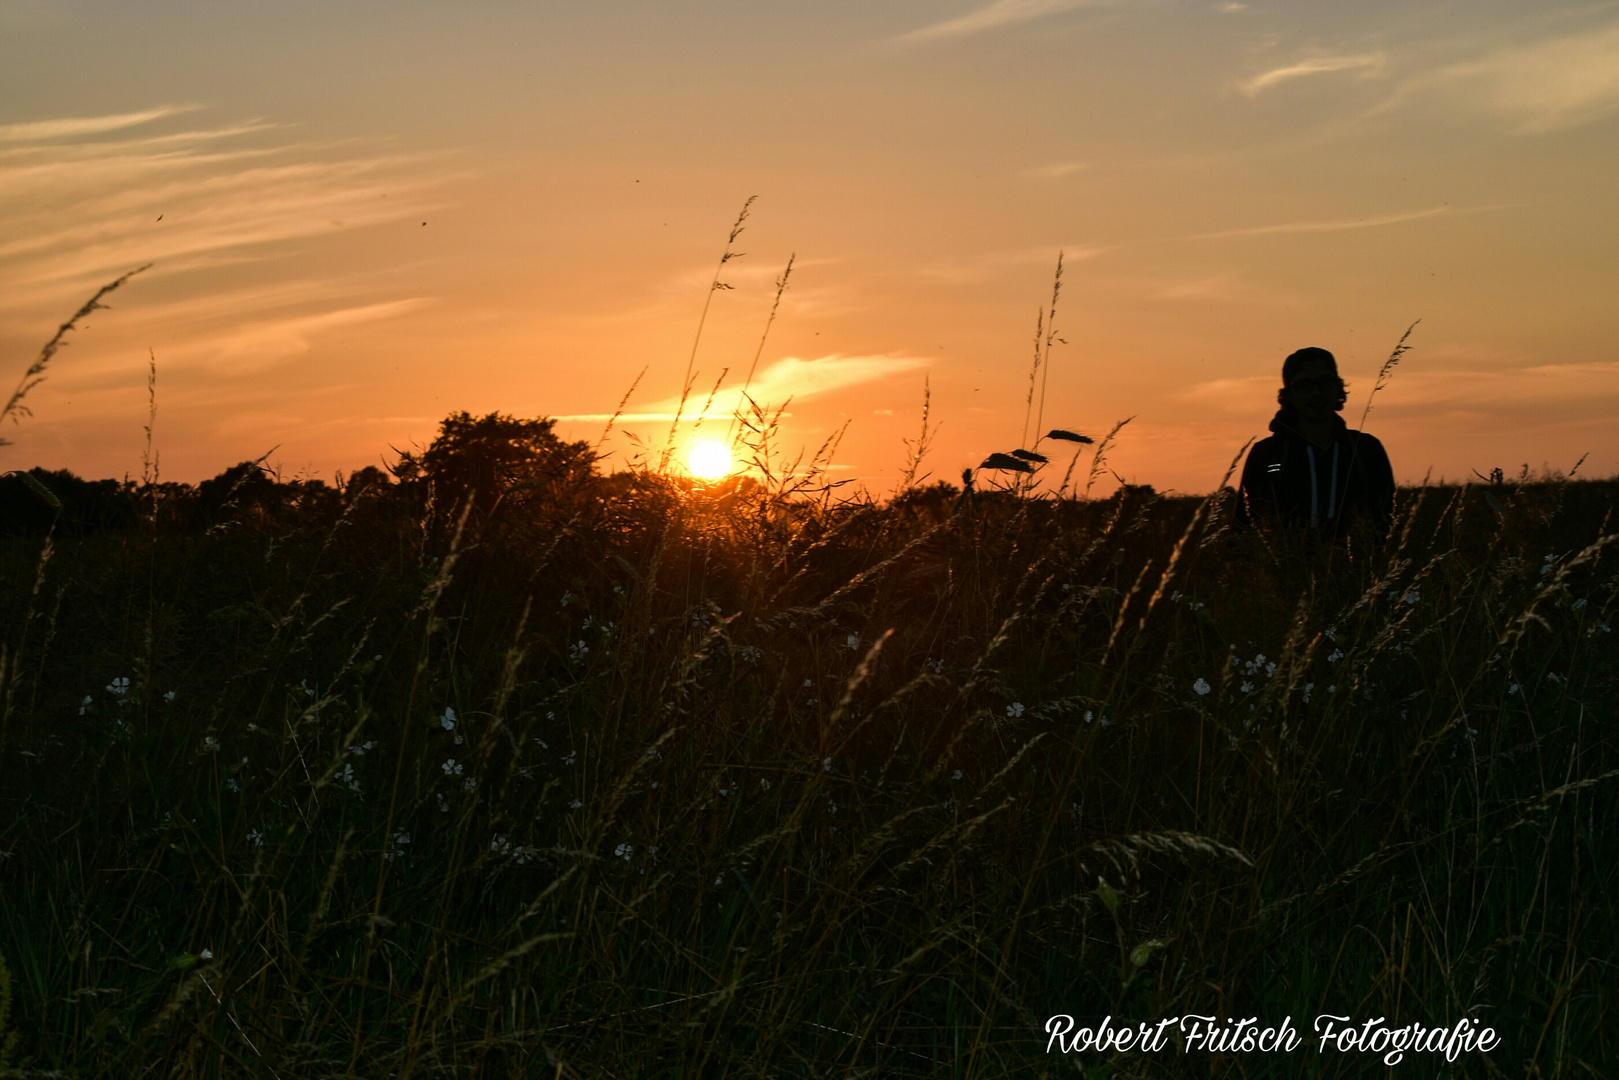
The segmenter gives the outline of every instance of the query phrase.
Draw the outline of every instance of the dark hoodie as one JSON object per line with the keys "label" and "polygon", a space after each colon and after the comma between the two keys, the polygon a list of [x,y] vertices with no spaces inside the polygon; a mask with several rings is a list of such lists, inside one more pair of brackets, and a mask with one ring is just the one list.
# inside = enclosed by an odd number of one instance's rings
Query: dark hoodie
{"label": "dark hoodie", "polygon": [[1387,529],[1392,516],[1395,487],[1390,461],[1381,443],[1373,436],[1349,429],[1341,417],[1334,415],[1333,443],[1325,450],[1310,444],[1297,429],[1294,413],[1286,408],[1279,410],[1269,426],[1274,434],[1256,444],[1249,453],[1241,480],[1241,509],[1246,520],[1277,520],[1337,535],[1356,519],[1366,519],[1381,532]]}

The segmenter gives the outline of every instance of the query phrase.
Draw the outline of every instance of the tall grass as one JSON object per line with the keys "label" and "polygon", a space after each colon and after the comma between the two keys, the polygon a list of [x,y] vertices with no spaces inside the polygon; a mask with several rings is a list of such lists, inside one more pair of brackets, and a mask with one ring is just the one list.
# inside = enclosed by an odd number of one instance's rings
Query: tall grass
{"label": "tall grass", "polygon": [[1234,532],[1231,498],[1039,499],[918,486],[881,505],[777,460],[771,416],[755,405],[741,432],[768,479],[702,487],[654,473],[586,476],[476,519],[409,485],[287,485],[198,517],[183,491],[160,502],[151,530],[60,530],[0,541],[6,721],[0,791],[0,952],[12,976],[13,1076],[1028,1076],[1074,1069],[1152,1076],[1366,1076],[1372,1059],[1313,1055],[1047,1057],[1044,1019],[1055,1013],[1143,1020],[1194,1013],[1308,1023],[1319,1012],[1442,1025],[1465,1015],[1496,1028],[1504,1043],[1458,1075],[1602,1075],[1614,1058],[1616,802],[1613,482],[1536,481],[1402,491],[1394,530],[1333,551],[1297,537]]}

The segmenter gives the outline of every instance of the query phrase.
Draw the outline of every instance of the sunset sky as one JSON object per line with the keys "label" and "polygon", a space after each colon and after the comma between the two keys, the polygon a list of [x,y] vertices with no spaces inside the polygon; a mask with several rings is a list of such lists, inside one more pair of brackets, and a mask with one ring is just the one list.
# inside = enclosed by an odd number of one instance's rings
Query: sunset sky
{"label": "sunset sky", "polygon": [[[566,435],[593,440],[643,368],[621,426],[657,446],[664,437],[718,257],[744,199],[757,197],[710,309],[695,363],[696,408],[725,368],[719,406],[747,373],[788,255],[797,260],[752,385],[756,397],[787,408],[785,442],[813,447],[848,420],[837,463],[878,495],[894,483],[929,380],[939,437],[926,467],[945,479],[1020,440],[1037,310],[1049,300],[1058,251],[1066,258],[1044,420],[1094,435],[1133,415],[1109,461],[1126,480],[1184,492],[1210,491],[1247,438],[1266,433],[1283,356],[1306,344],[1332,349],[1351,388],[1345,419],[1358,424],[1378,367],[1413,320],[1412,349],[1367,418],[1405,482],[1543,467],[1607,476],[1619,462],[1619,3],[1374,0],[1353,4],[1144,0],[414,2],[148,3],[0,0],[0,361],[9,387],[59,323],[104,281],[151,262],[71,339],[0,454],[0,471],[42,465],[96,477],[140,474],[149,348],[157,367],[156,445],[165,478],[194,481],[266,452],[285,474],[331,477],[425,441],[451,410],[557,416]],[[635,449],[615,436],[609,468]]]}

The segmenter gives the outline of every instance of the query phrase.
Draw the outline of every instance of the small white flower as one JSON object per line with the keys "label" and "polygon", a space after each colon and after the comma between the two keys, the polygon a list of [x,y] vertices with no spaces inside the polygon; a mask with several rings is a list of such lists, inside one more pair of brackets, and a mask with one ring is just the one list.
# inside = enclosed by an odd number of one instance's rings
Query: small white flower
{"label": "small white flower", "polygon": [[1267,678],[1273,676],[1276,670],[1277,665],[1275,662],[1271,662],[1266,665],[1266,674]]}
{"label": "small white flower", "polygon": [[960,780],[963,776],[963,769],[957,768],[952,772],[951,777],[952,780]]}
{"label": "small white flower", "polygon": [[118,696],[123,696],[129,691],[130,681],[127,677],[116,677],[107,685],[106,690],[111,693]]}
{"label": "small white flower", "polygon": [[1245,681],[1240,684],[1239,689],[1241,693],[1251,693],[1255,688],[1254,684],[1250,681]]}
{"label": "small white flower", "polygon": [[1007,706],[1006,710],[1006,717],[1014,719],[1020,718],[1024,715],[1025,707],[1021,702],[1015,702]]}
{"label": "small white flower", "polygon": [[1094,718],[1094,714],[1092,710],[1087,710],[1084,715],[1084,722],[1088,724],[1092,722]]}
{"label": "small white flower", "polygon": [[443,763],[441,767],[446,776],[459,775],[463,773],[463,767],[462,763],[457,762],[454,758],[450,758]]}
{"label": "small white flower", "polygon": [[1313,682],[1306,682],[1303,689],[1302,699],[1305,703],[1309,703],[1311,699],[1311,693],[1315,685]]}
{"label": "small white flower", "polygon": [[442,793],[437,793],[437,799],[441,813],[448,813],[451,808],[448,802],[445,798]]}
{"label": "small white flower", "polygon": [[1579,598],[1572,602],[1571,606],[1574,611],[1582,610],[1586,607],[1588,602],[1586,598]]}
{"label": "small white flower", "polygon": [[205,737],[204,742],[204,750],[211,752],[216,752],[220,749],[216,738],[210,735]]}
{"label": "small white flower", "polygon": [[814,684],[813,679],[806,678],[803,682],[802,686],[806,689],[813,688]]}
{"label": "small white flower", "polygon": [[1412,589],[1407,592],[1404,597],[1404,602],[1409,606],[1414,605],[1421,600],[1420,591],[1416,589]]}
{"label": "small white flower", "polygon": [[93,699],[90,695],[85,695],[81,703],[79,710],[79,715],[85,715],[88,708],[92,703]]}
{"label": "small white flower", "polygon": [[225,785],[228,791],[235,793],[240,791],[240,785],[239,780],[233,776],[225,779]]}
{"label": "small white flower", "polygon": [[582,807],[582,801],[576,798],[571,801],[569,805],[571,809],[577,809]]}
{"label": "small white flower", "polygon": [[828,773],[832,771],[832,757],[829,757],[824,758],[822,763],[823,771]]}
{"label": "small white flower", "polygon": [[463,784],[464,789],[468,791],[476,790],[477,782],[475,778],[469,776],[464,779]]}
{"label": "small white flower", "polygon": [[440,718],[440,724],[443,730],[450,731],[455,729],[457,722],[457,714],[453,708],[447,706]]}
{"label": "small white flower", "polygon": [[1517,695],[1520,690],[1519,684],[1514,682],[1509,687],[1507,692],[1509,696]]}
{"label": "small white flower", "polygon": [[723,883],[723,873],[715,877],[713,885],[718,886]]}
{"label": "small white flower", "polygon": [[256,846],[263,847],[264,837],[262,830],[258,828],[254,828],[245,835],[247,840]]}
{"label": "small white flower", "polygon": [[1200,677],[1193,683],[1192,688],[1199,696],[1206,696],[1211,692],[1212,688],[1210,684],[1204,679]]}
{"label": "small white flower", "polygon": [[561,607],[567,607],[573,595],[570,591],[565,591],[561,599]]}
{"label": "small white flower", "polygon": [[930,658],[924,661],[924,666],[930,669],[936,674],[942,673],[944,663],[943,659],[934,659]]}
{"label": "small white flower", "polygon": [[569,649],[569,658],[572,662],[579,663],[584,661],[588,657],[590,649],[588,645],[585,641],[581,640],[573,644]]}
{"label": "small white flower", "polygon": [[857,650],[860,644],[861,639],[859,633],[852,633],[847,636],[846,641],[847,648],[851,650]]}
{"label": "small white flower", "polygon": [[214,955],[210,949],[204,948],[199,954],[199,960],[204,961],[209,961],[213,959]]}
{"label": "small white flower", "polygon": [[1326,689],[1329,695],[1335,694],[1336,690],[1335,684],[1329,684]]}
{"label": "small white flower", "polygon": [[176,691],[171,690],[164,693],[164,701],[171,703],[176,699]]}
{"label": "small white flower", "polygon": [[566,766],[570,766],[574,764],[577,756],[577,751],[571,751],[563,757],[562,764]]}
{"label": "small white flower", "polygon": [[633,846],[627,843],[619,843],[614,852],[615,856],[623,859],[627,861],[633,857]]}
{"label": "small white flower", "polygon": [[1344,652],[1340,649],[1336,649],[1328,655],[1327,659],[1329,663],[1335,663],[1344,658]]}
{"label": "small white flower", "polygon": [[767,778],[760,777],[760,786],[762,790],[769,791],[771,786]]}

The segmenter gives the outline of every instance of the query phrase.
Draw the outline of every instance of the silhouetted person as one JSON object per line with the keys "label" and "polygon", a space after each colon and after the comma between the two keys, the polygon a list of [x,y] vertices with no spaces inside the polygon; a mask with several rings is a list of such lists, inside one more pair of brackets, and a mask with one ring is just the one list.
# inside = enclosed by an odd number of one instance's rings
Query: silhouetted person
{"label": "silhouetted person", "polygon": [[1395,487],[1390,461],[1382,444],[1374,436],[1348,429],[1340,414],[1348,395],[1331,352],[1312,346],[1292,353],[1284,362],[1278,400],[1281,406],[1269,426],[1273,434],[1254,445],[1247,459],[1241,480],[1241,506],[1248,520],[1281,522],[1335,536],[1356,521],[1367,521],[1381,533],[1386,530],[1392,516]]}

